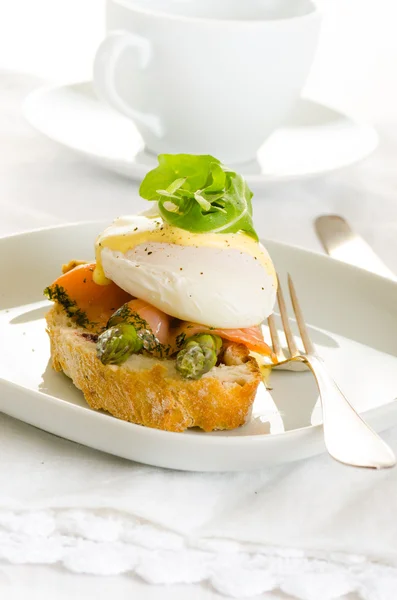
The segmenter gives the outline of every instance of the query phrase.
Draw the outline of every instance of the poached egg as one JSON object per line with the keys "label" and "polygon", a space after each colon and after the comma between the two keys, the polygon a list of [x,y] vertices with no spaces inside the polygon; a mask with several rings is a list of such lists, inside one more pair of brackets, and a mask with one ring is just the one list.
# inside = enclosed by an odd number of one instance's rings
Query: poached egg
{"label": "poached egg", "polygon": [[96,269],[94,275],[95,282],[104,286],[111,281],[133,296],[146,301],[166,313],[179,319],[219,328],[244,328],[259,324],[272,313],[276,297],[277,279],[273,264],[265,248],[253,238],[243,233],[194,233],[167,224],[160,217],[152,218],[141,215],[118,217],[96,240]]}

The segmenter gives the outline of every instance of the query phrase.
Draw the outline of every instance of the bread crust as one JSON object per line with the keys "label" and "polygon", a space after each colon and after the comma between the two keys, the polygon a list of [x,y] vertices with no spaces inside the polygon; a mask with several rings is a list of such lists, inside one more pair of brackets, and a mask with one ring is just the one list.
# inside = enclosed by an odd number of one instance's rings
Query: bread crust
{"label": "bread crust", "polygon": [[55,305],[46,316],[48,333],[50,338],[52,364],[55,371],[63,371],[83,393],[90,408],[106,411],[117,418],[150,427],[171,431],[180,432],[192,427],[199,427],[205,431],[233,429],[245,423],[249,415],[261,377],[257,362],[243,345],[229,343],[223,354],[224,364],[217,366],[198,380],[184,380],[175,369],[175,360],[168,359],[162,360],[133,354],[122,366],[103,365],[96,355],[96,347],[89,332],[76,326],[65,314],[59,306]]}

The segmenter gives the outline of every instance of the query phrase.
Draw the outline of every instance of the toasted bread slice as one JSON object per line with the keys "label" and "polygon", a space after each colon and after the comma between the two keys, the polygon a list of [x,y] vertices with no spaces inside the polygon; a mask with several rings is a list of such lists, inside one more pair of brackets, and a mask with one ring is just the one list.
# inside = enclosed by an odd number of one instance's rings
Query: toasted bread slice
{"label": "toasted bread slice", "polygon": [[103,365],[96,355],[95,335],[77,326],[56,303],[46,316],[51,346],[52,363],[55,370],[64,372],[83,393],[88,404],[94,409],[106,411],[118,418],[153,428],[179,432],[192,427],[199,427],[206,431],[232,429],[244,424],[249,415],[261,377],[257,362],[243,345],[230,343],[225,347],[220,364],[197,380],[183,379],[175,368],[176,361],[171,359],[162,360],[139,354],[133,355],[121,366]]}

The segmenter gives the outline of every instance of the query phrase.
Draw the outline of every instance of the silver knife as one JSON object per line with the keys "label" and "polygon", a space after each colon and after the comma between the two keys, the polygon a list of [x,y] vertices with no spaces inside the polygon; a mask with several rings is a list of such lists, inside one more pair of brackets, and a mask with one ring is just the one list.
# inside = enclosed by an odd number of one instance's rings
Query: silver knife
{"label": "silver knife", "polygon": [[368,243],[360,236],[352,230],[348,223],[341,216],[335,215],[325,215],[318,217],[315,221],[315,226],[316,232],[326,252],[332,257],[344,262],[364,269],[390,279],[397,281],[397,277],[383,262],[375,253]]}

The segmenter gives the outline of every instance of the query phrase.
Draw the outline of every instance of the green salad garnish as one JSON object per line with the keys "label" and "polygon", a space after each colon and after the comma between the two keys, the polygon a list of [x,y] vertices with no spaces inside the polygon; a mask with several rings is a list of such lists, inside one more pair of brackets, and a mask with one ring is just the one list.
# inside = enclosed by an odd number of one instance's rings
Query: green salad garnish
{"label": "green salad garnish", "polygon": [[160,216],[169,224],[196,233],[212,232],[217,233],[232,233],[243,232],[258,240],[253,224],[251,199],[253,194],[242,176],[226,167],[217,159],[209,155],[169,154],[162,154],[158,156],[159,165],[147,174],[141,184],[139,192],[142,197],[151,201],[157,201]]}

